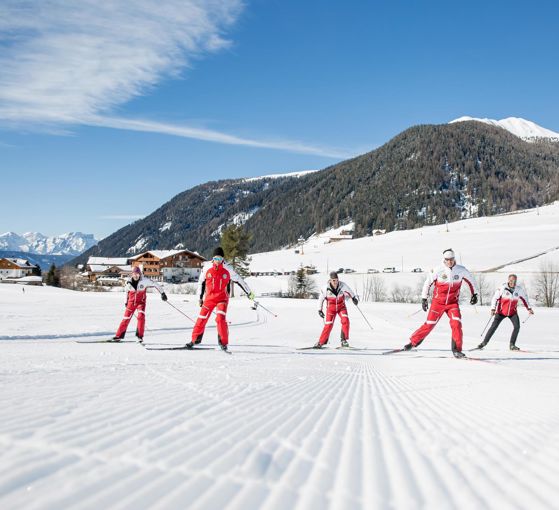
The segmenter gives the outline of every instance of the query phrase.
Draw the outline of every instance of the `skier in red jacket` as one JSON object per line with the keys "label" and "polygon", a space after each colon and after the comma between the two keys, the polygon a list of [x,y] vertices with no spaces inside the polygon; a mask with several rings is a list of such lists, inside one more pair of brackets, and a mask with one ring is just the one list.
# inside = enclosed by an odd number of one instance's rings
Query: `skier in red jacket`
{"label": "skier in red jacket", "polygon": [[144,277],[139,267],[135,266],[132,270],[132,273],[125,286],[125,290],[127,294],[125,313],[124,317],[113,339],[115,341],[121,341],[125,336],[128,325],[134,313],[137,312],[137,323],[136,336],[141,343],[143,340],[145,325],[145,314],[147,294],[147,289],[154,286],[161,294],[162,301],[167,301],[167,297],[159,285],[148,278]]}
{"label": "skier in red jacket", "polygon": [[497,289],[491,301],[491,315],[495,318],[483,341],[478,345],[478,349],[483,349],[487,344],[504,318],[509,318],[513,325],[513,332],[510,339],[510,350],[520,350],[516,345],[517,338],[520,328],[520,323],[517,311],[518,302],[520,299],[530,315],[535,314],[529,303],[529,298],[523,287],[517,284],[517,275],[511,273],[508,277],[508,281]]}
{"label": "skier in red jacket", "polygon": [[[347,297],[351,298],[354,304],[358,305],[358,298],[350,287],[346,283],[339,281],[337,272],[331,272],[329,281],[325,288],[322,289],[319,299],[319,308],[318,313],[325,321],[323,330],[318,342],[313,347],[320,350],[328,341],[335,319],[336,315],[339,315],[342,327],[341,336],[341,347],[349,347],[349,328],[350,324],[345,301]],[[326,311],[326,316],[323,311],[323,305],[325,300],[327,304]]]}
{"label": "skier in red jacket", "polygon": [[200,313],[193,329],[191,342],[187,343],[186,347],[190,349],[201,342],[208,321],[213,310],[216,309],[216,319],[218,335],[218,342],[222,350],[227,351],[228,341],[228,329],[226,317],[231,285],[236,282],[248,296],[253,301],[254,295],[246,283],[224,259],[224,251],[220,246],[214,250],[212,261],[204,265],[199,280],[199,303],[201,308]]}
{"label": "skier in red jacket", "polygon": [[466,282],[470,289],[471,294],[470,305],[476,305],[478,298],[474,278],[468,270],[463,266],[456,264],[455,255],[451,248],[443,252],[443,265],[431,272],[424,283],[422,293],[422,307],[424,311],[428,311],[428,295],[430,287],[434,287],[432,300],[425,323],[413,333],[408,344],[403,349],[408,350],[418,346],[436,325],[445,312],[449,316],[452,333],[451,347],[454,357],[461,358],[465,356],[462,352],[462,343],[463,337],[461,315],[459,305],[459,296],[462,283]]}

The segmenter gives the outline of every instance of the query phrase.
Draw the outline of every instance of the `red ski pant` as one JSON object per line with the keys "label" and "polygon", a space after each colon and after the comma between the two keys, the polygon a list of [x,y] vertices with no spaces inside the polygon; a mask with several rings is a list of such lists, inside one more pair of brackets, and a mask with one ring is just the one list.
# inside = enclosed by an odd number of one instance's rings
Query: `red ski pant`
{"label": "red ski pant", "polygon": [[410,339],[412,345],[416,346],[420,344],[424,339],[433,329],[445,312],[448,316],[452,333],[452,338],[455,342],[457,350],[462,350],[462,343],[463,337],[461,315],[458,303],[449,304],[439,303],[433,301],[428,312],[427,318],[425,323],[413,333]]}
{"label": "red ski pant", "polygon": [[200,310],[200,313],[194,327],[192,334],[192,342],[200,341],[204,333],[206,325],[215,307],[216,310],[216,321],[219,341],[224,345],[228,345],[228,327],[226,319],[226,314],[228,305],[228,301],[217,301],[210,298],[205,300]]}
{"label": "red ski pant", "polygon": [[333,327],[336,315],[339,315],[341,323],[342,331],[342,335],[344,339],[349,340],[349,328],[350,324],[346,307],[342,306],[337,309],[332,309],[328,308],[326,312],[324,328],[323,329],[319,339],[319,344],[323,345],[327,343],[332,329]]}
{"label": "red ski pant", "polygon": [[137,318],[137,332],[138,336],[143,338],[144,334],[145,324],[145,314],[146,302],[141,302],[137,304],[131,303],[127,304],[125,311],[124,317],[120,324],[115,336],[120,338],[124,336],[130,321],[135,311],[136,312]]}

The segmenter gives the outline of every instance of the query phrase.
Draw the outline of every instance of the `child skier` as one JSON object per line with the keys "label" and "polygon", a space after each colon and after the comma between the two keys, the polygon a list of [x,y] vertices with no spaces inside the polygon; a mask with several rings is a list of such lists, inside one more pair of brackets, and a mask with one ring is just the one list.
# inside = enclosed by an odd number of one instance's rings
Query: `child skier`
{"label": "child skier", "polygon": [[202,341],[206,325],[213,310],[216,309],[216,319],[218,335],[218,342],[222,350],[227,351],[228,347],[228,329],[226,315],[230,294],[230,289],[233,282],[238,284],[251,300],[255,299],[254,295],[244,280],[235,271],[232,266],[224,261],[224,251],[220,246],[214,250],[212,261],[204,264],[199,280],[198,293],[199,297],[200,313],[193,329],[191,342],[186,344],[186,349],[191,349]]}
{"label": "child skier", "polygon": [[[329,280],[327,284],[321,291],[319,299],[319,308],[318,313],[321,318],[325,319],[324,327],[318,342],[314,346],[315,349],[321,349],[328,341],[335,320],[335,316],[339,314],[342,328],[341,335],[341,347],[349,347],[349,328],[350,324],[347,310],[345,302],[346,298],[350,297],[355,305],[358,305],[358,298],[350,287],[345,283],[340,281],[336,272],[331,272]],[[324,300],[327,302],[326,315],[324,314],[323,309]]]}
{"label": "child skier", "polygon": [[158,284],[148,278],[144,277],[139,267],[135,266],[130,277],[127,281],[125,287],[127,294],[125,313],[124,317],[113,339],[115,341],[121,341],[125,336],[128,325],[134,313],[137,312],[137,323],[136,336],[141,343],[143,340],[145,325],[145,314],[147,294],[148,287],[155,287],[161,294],[162,301],[167,301],[167,297]]}

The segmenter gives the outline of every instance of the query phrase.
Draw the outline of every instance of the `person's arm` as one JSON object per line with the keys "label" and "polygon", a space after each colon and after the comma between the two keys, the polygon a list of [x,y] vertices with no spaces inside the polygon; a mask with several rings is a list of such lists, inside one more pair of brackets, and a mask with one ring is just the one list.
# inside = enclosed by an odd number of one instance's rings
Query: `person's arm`
{"label": "person's arm", "polygon": [[323,306],[324,302],[326,299],[326,292],[324,288],[321,288],[319,296],[318,311],[319,316],[323,318],[324,318]]}
{"label": "person's arm", "polygon": [[163,301],[167,301],[167,296],[162,287],[159,283],[154,281],[149,278],[144,277],[144,281],[146,288],[152,287],[156,289],[160,294]]}
{"label": "person's arm", "polygon": [[498,287],[500,288],[497,288],[492,298],[491,303],[491,312],[493,316],[496,312],[497,306],[502,294],[502,287]]}
{"label": "person's arm", "polygon": [[354,291],[344,282],[343,281],[342,286],[343,286],[341,290],[351,298],[353,302],[357,307],[358,303],[358,299]]}
{"label": "person's arm", "polygon": [[534,313],[529,303],[529,298],[526,292],[523,287],[519,287],[519,298],[522,302],[530,314]]}
{"label": "person's arm", "polygon": [[435,270],[431,270],[427,275],[424,283],[422,289],[421,298],[427,300],[428,298],[430,288],[434,283],[437,279]]}
{"label": "person's arm", "polygon": [[202,304],[203,300],[205,291],[206,283],[206,276],[207,266],[204,264],[201,271],[198,282],[197,291],[197,295],[199,299],[200,307]]}
{"label": "person's arm", "polygon": [[245,293],[250,299],[254,299],[254,295],[248,285],[245,281],[235,270],[230,264],[226,263],[225,266],[228,271],[229,271],[230,275],[231,281],[238,284]]}
{"label": "person's arm", "polygon": [[468,269],[464,268],[463,269],[463,279],[468,285],[472,296],[476,295],[477,297],[478,291],[475,280],[473,276]]}

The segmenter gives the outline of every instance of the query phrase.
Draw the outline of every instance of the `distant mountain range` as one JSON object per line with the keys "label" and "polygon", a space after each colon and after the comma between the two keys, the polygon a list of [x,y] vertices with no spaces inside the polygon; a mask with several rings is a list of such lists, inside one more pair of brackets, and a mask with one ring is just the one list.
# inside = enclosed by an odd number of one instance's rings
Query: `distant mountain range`
{"label": "distant mountain range", "polygon": [[520,118],[512,117],[499,120],[495,120],[486,118],[474,118],[467,116],[463,116],[450,122],[452,123],[470,121],[475,121],[503,128],[519,138],[529,142],[538,141],[546,141],[559,142],[559,133],[552,131],[537,124],[531,121]]}
{"label": "distant mountain range", "polygon": [[0,235],[0,251],[9,251],[42,255],[52,255],[77,256],[98,243],[92,234],[86,234],[79,232],[72,232],[52,237],[46,236],[40,233],[32,232],[28,232],[21,235],[12,232],[8,232]]}
{"label": "distant mountain range", "polygon": [[[208,256],[225,225],[242,223],[253,235],[251,249],[252,253],[272,250],[296,244],[299,237],[308,238],[311,234],[354,221],[356,237],[369,236],[374,229],[401,230],[477,216],[486,216],[535,207],[559,199],[559,144],[532,135],[530,143],[502,128],[487,122],[471,120],[439,125],[422,125],[409,128],[376,150],[318,171],[281,176],[215,181],[196,186],[179,194],[146,217],[115,232],[72,262],[84,262],[89,255],[106,256],[126,256],[150,249],[187,248]],[[534,134],[528,130],[523,135]]]}

